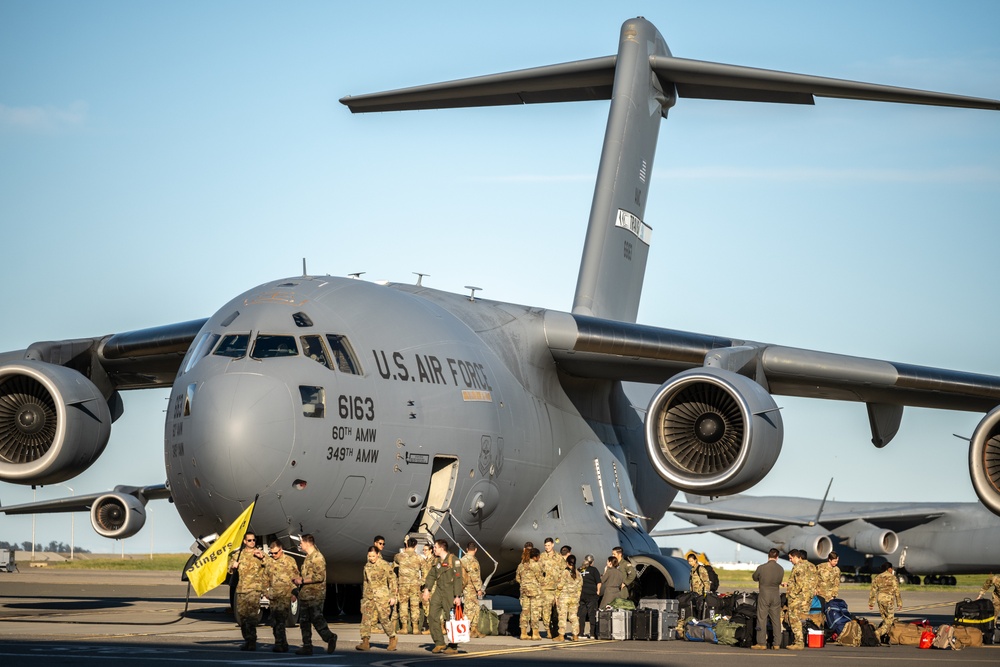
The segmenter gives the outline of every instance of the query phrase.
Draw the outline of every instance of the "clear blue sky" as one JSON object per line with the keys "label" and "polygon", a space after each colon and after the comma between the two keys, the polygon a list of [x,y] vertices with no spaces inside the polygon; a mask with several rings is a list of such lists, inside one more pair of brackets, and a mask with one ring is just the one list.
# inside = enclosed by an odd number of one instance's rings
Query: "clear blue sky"
{"label": "clear blue sky", "polygon": [[[35,341],[106,334],[209,316],[227,300],[255,284],[300,273],[303,256],[311,272],[410,282],[419,270],[432,287],[455,291],[475,283],[487,298],[569,310],[608,109],[603,102],[353,116],[336,100],[352,94],[613,54],[622,21],[641,14],[658,26],[676,56],[1000,98],[1000,3],[981,2],[645,2],[461,3],[209,2],[0,2],[0,6],[0,232],[2,236],[0,350],[21,349]],[[662,127],[646,221],[655,228],[639,321],[643,323],[919,364],[1000,374],[995,335],[1000,326],[995,300],[1000,214],[1000,113],[818,99],[815,107],[681,100]],[[951,434],[971,435],[979,415],[908,409],[898,438],[882,452],[870,446],[864,405],[780,399],[787,433],[782,457],[758,493],[818,496],[832,475],[837,499],[973,501],[965,445]],[[78,493],[163,482],[163,391],[131,393],[102,460],[69,484]],[[170,505],[152,503],[155,551],[183,551],[192,541]],[[36,541],[69,540],[69,516],[38,517]],[[716,561],[732,557],[733,543],[710,537],[678,540],[676,546],[706,549]],[[0,540],[30,540],[30,518],[0,517]],[[77,515],[76,543],[98,552],[111,548]],[[3,505],[31,501],[31,489],[0,483]],[[124,549],[138,553],[150,549],[149,524]],[[38,499],[65,495],[64,487],[39,488]]]}

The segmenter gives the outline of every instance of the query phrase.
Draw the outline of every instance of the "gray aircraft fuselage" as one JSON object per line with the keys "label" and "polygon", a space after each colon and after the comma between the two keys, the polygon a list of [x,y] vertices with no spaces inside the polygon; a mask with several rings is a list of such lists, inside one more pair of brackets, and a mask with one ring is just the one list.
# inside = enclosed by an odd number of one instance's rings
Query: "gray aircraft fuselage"
{"label": "gray aircraft fuselage", "polygon": [[[384,534],[391,552],[411,533],[435,534],[442,517],[427,507],[453,511],[442,527],[464,545],[470,536],[452,523],[459,521],[507,571],[514,567],[524,542],[556,537],[579,553],[608,554],[620,541],[640,553],[657,551],[644,532],[620,531],[603,515],[595,459],[603,474],[604,492],[618,509],[641,509],[657,521],[676,493],[657,479],[645,485],[655,492],[637,502],[628,482],[615,486],[615,469],[647,469],[640,421],[625,401],[615,410],[618,382],[587,381],[587,404],[580,405],[564,390],[544,337],[543,311],[408,286],[384,285],[343,278],[301,277],[267,283],[236,298],[209,319],[185,360],[173,386],[165,428],[166,474],[177,510],[194,535],[217,533],[258,494],[253,530],[282,537],[310,532],[330,563],[333,580],[356,581],[374,534]],[[352,373],[332,359],[345,340],[354,356]],[[617,432],[623,436],[622,447],[607,447]],[[591,488],[591,503],[583,496],[582,487]],[[322,349],[319,362],[306,354]],[[227,341],[248,337],[234,348]]]}

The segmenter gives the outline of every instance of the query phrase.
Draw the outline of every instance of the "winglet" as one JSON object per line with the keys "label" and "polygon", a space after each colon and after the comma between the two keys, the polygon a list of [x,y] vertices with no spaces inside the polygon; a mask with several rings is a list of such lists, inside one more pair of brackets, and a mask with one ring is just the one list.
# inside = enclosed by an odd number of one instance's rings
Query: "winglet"
{"label": "winglet", "polygon": [[816,517],[814,521],[811,525],[819,524],[821,515],[826,503],[830,489],[832,486],[833,479],[832,476],[823,498],[820,504]]}

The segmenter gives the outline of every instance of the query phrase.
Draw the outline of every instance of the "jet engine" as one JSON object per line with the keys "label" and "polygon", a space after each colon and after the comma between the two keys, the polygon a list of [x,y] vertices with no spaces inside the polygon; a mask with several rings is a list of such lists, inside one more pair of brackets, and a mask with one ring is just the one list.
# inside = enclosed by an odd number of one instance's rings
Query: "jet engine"
{"label": "jet engine", "polygon": [[650,402],[645,421],[645,436],[649,458],[658,474],[676,489],[701,495],[729,495],[748,489],[764,478],[773,466],[780,452],[783,435],[782,421],[774,400],[759,384],[744,376],[717,367],[704,367],[679,373],[659,388]]}
{"label": "jet engine", "polygon": [[969,456],[970,475],[974,489],[982,504],[994,514],[1000,515],[1000,405],[989,412],[978,424],[970,441]]}
{"label": "jet engine", "polygon": [[887,529],[880,529],[874,526],[870,529],[862,531],[844,541],[849,547],[863,554],[880,555],[885,556],[896,552],[899,544],[898,536],[895,532]]}
{"label": "jet engine", "polygon": [[0,481],[34,485],[57,483],[70,479],[87,469],[102,453],[110,437],[112,419],[107,401],[95,385],[81,373],[66,367],[35,361],[24,361],[0,366]]}
{"label": "jet engine", "polygon": [[826,560],[833,549],[832,540],[826,534],[800,534],[788,542],[788,550],[797,549],[805,551],[807,555],[807,560]]}
{"label": "jet engine", "polygon": [[117,493],[108,493],[98,498],[91,507],[91,520],[94,530],[103,537],[115,539],[123,539],[134,535],[143,527],[146,516],[144,504],[135,496]]}

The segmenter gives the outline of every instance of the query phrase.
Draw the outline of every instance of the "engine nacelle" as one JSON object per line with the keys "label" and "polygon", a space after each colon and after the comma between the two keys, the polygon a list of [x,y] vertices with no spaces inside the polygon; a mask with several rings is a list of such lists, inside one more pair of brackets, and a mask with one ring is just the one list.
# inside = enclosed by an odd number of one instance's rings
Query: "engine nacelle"
{"label": "engine nacelle", "polygon": [[94,530],[103,537],[115,539],[123,539],[133,536],[143,527],[146,517],[144,504],[135,496],[117,493],[108,493],[98,498],[91,507],[91,520]]}
{"label": "engine nacelle", "polygon": [[661,386],[652,398],[646,415],[645,434],[649,458],[659,475],[676,489],[701,495],[726,495],[745,491],[764,478],[774,465],[780,452],[783,435],[783,423],[774,400],[759,384],[744,376],[716,367],[704,367],[679,373]]}
{"label": "engine nacelle", "polygon": [[87,469],[102,453],[110,437],[112,419],[107,401],[95,385],[77,371],[58,365],[28,360],[0,366],[0,480],[12,483],[38,485],[57,483],[70,479]]}
{"label": "engine nacelle", "polygon": [[861,553],[882,556],[893,554],[898,549],[899,541],[897,534],[893,531],[879,528],[873,526],[871,529],[862,531],[844,541],[849,547]]}
{"label": "engine nacelle", "polygon": [[970,475],[974,489],[982,504],[996,515],[1000,516],[1000,405],[989,412],[978,424],[970,441],[969,456]]}
{"label": "engine nacelle", "polygon": [[811,561],[818,560],[826,560],[833,549],[833,543],[829,536],[822,534],[800,534],[793,539],[788,543],[789,550],[796,549],[805,551],[807,555],[807,559]]}

